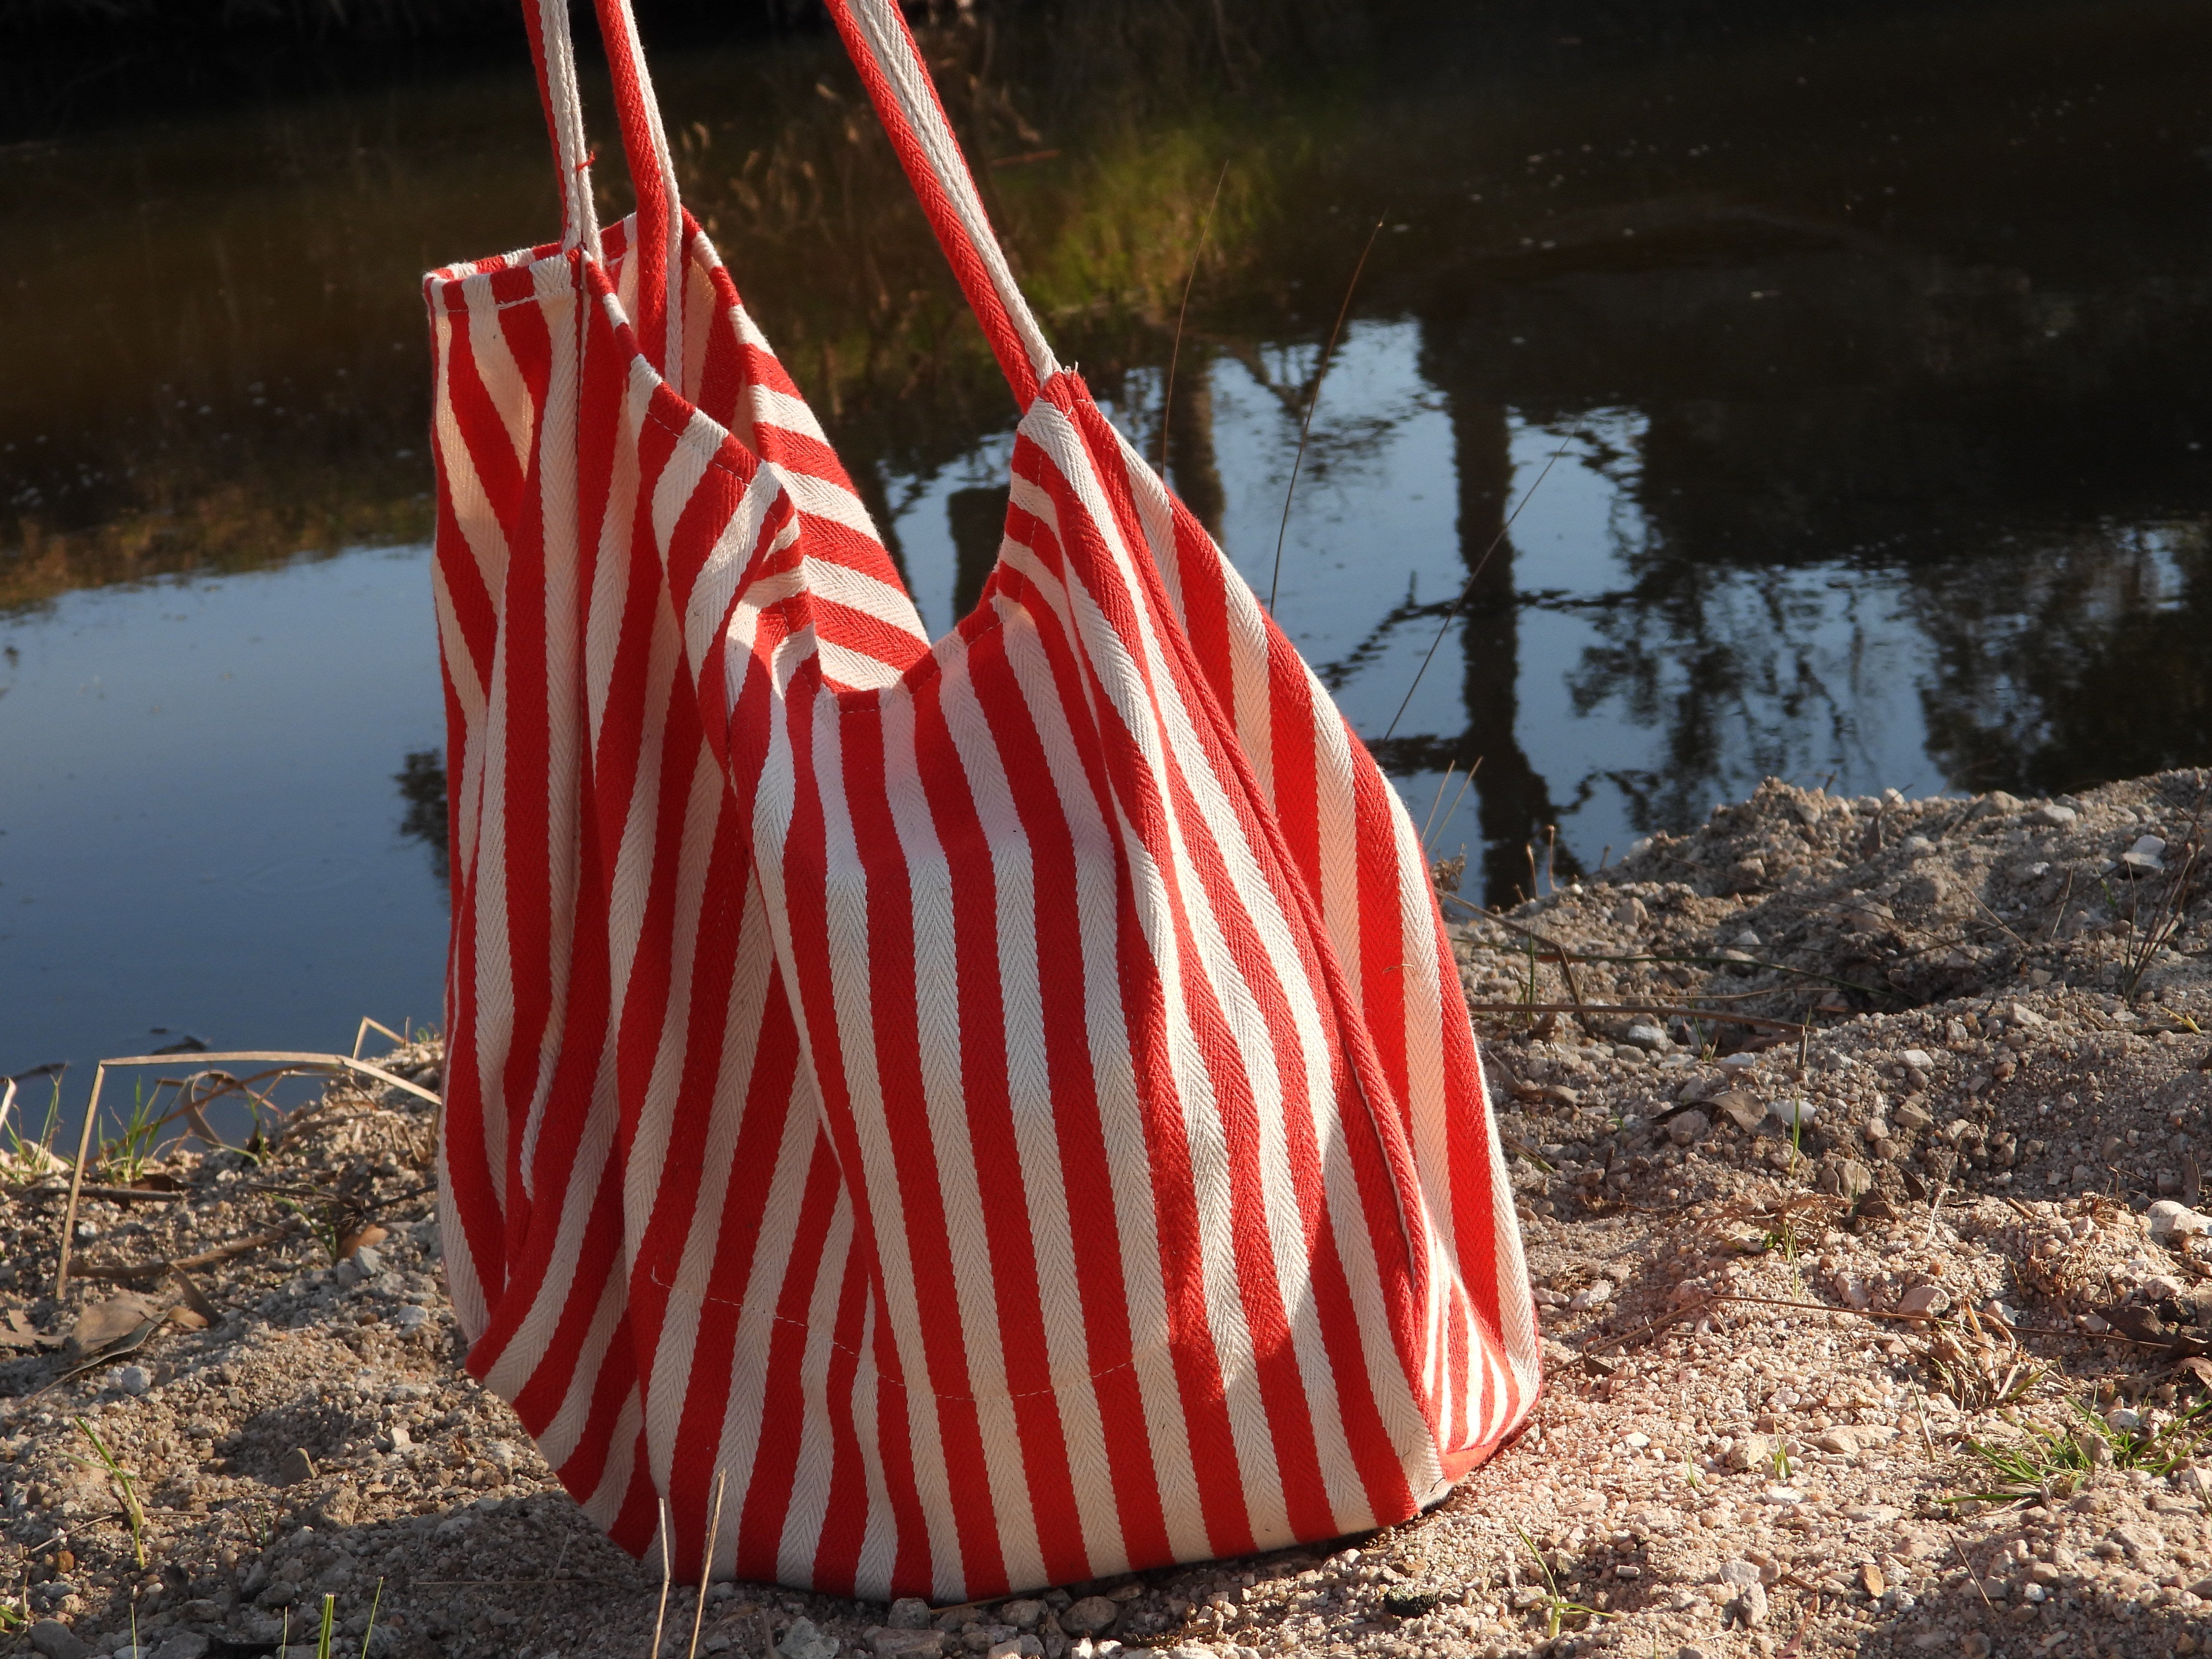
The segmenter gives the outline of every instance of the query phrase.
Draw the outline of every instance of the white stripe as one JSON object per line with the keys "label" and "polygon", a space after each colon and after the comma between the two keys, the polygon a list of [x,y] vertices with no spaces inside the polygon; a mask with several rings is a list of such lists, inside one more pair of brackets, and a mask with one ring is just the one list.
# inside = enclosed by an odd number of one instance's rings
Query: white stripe
{"label": "white stripe", "polygon": [[801,1414],[799,1425],[779,1424],[778,1433],[788,1435],[795,1429],[799,1451],[775,1563],[779,1583],[808,1588],[816,1582],[816,1557],[835,1475],[836,1453],[827,1375],[836,1358],[835,1321],[854,1229],[853,1208],[841,1195],[814,1276],[814,1285],[806,1315],[808,1327],[800,1368]]}
{"label": "white stripe", "polygon": [[[805,513],[845,526],[877,544],[881,540],[865,505],[850,491],[829,480],[786,466],[776,467],[795,504]],[[907,627],[918,638],[926,639],[916,613]],[[911,613],[913,607],[909,599],[907,608]]]}
{"label": "white stripe", "polygon": [[[986,1205],[1013,1201],[1013,1195],[983,1192],[963,1072],[963,1030],[958,917],[945,846],[925,792],[917,742],[917,711],[909,696],[884,699],[881,722],[887,802],[899,843],[908,887],[921,1081],[941,1208],[945,1220],[957,1310],[966,1375],[955,1376],[915,1370],[939,1395],[965,1396],[975,1408],[990,1498],[1012,1581],[1027,1583],[1042,1574],[1004,1353],[997,1294],[998,1267],[985,1222]],[[921,1310],[893,1303],[895,1328],[921,1354]],[[1004,1056],[991,1054],[981,1063],[1000,1067]]]}
{"label": "white stripe", "polygon": [[[779,1311],[785,1287],[794,1269],[793,1255],[803,1210],[806,1182],[817,1149],[823,1145],[814,1095],[802,1065],[784,1106],[782,1133],[766,1200],[761,1209],[752,1245],[754,1255],[740,1297],[732,1358],[728,1395],[719,1442],[720,1466],[731,1471],[732,1485],[726,1515],[740,1521],[748,1496],[747,1485],[764,1434],[786,1435],[791,1431],[787,1422],[768,1423],[766,1416],[771,1358],[783,1316]],[[732,1523],[725,1565],[734,1570],[738,1528]],[[764,933],[767,921],[763,914],[757,927]],[[779,1501],[781,1493],[770,1492],[768,1501]],[[750,936],[755,927],[749,920],[745,931]],[[843,1258],[833,1265],[842,1273]],[[757,907],[748,904],[749,919]]]}
{"label": "white stripe", "polygon": [[[987,712],[975,689],[967,649],[957,643],[940,653],[945,662],[940,706],[986,835],[996,906],[992,935],[998,953],[1000,1011],[1005,1035],[1003,1064],[1021,1176],[1019,1196],[1036,1279],[1048,1374],[1084,1534],[1085,1555],[1096,1577],[1098,1561],[1126,1559],[1094,1379],[1073,1244],[1074,1209],[1091,1203],[1089,1191],[1073,1196],[1060,1158],[1058,1124],[1047,1050],[1035,866],[1029,836]],[[1034,649],[1035,630],[1025,612],[1015,610],[1002,617],[995,648],[1012,656],[1018,640]],[[1009,1562],[1013,1582],[1026,1582]]]}
{"label": "white stripe", "polygon": [[[1173,1352],[1146,1123],[1121,982],[1120,882],[1115,852],[1116,829],[1104,819],[1082,764],[1083,743],[1076,738],[1043,652],[1018,634],[1010,640],[1009,658],[1036,726],[1060,811],[1074,843],[1077,926],[1073,942],[1083,952],[1085,1024],[1121,1267],[1121,1286],[1152,1463],[1171,1547],[1180,1559],[1198,1559],[1209,1550]],[[1030,550],[1010,541],[1002,556],[1030,577],[1048,600],[1065,607],[1068,597]],[[1090,1565],[1099,1576],[1127,1564],[1101,1553]],[[1060,617],[1061,633],[1073,645],[1072,617]]]}

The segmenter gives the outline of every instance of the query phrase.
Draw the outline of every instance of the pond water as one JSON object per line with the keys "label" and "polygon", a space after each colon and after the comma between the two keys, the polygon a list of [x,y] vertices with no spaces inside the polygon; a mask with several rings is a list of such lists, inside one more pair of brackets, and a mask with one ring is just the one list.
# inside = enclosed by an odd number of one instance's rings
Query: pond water
{"label": "pond water", "polygon": [[[2197,74],[2212,42],[2203,7],[2131,3],[1725,8],[1644,23],[1581,9],[1222,8],[1178,35],[1178,7],[1104,6],[949,15],[924,37],[1047,325],[1119,423],[1170,472],[1374,744],[1440,858],[1465,851],[1469,902],[1510,902],[1778,775],[1843,789],[2066,791],[2212,754],[2212,105]],[[148,120],[21,101],[0,162],[0,225],[15,254],[0,322],[0,1073],[64,1060],[79,1098],[93,1058],[168,1043],[349,1047],[358,1019],[439,1020],[445,915],[437,852],[441,716],[426,576],[430,525],[420,270],[545,236],[554,211],[530,80],[516,54],[441,70],[431,50],[337,90],[232,90]],[[659,55],[688,193],[884,524],[932,629],[949,627],[994,553],[1012,418],[830,40],[805,33]],[[1324,349],[1370,235],[1340,338]]]}

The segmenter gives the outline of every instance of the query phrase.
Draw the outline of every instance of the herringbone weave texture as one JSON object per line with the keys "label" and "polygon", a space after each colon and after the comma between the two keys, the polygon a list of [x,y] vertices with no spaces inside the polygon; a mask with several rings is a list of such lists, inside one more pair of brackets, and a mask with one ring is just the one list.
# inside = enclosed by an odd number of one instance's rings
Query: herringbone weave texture
{"label": "herringbone weave texture", "polygon": [[1537,1348],[1519,1242],[1461,989],[1409,818],[1324,691],[1202,528],[1054,361],[1009,272],[892,0],[837,0],[837,22],[1018,398],[1012,502],[999,561],[975,611],[933,645],[848,477],[701,231],[682,211],[625,0],[598,0],[640,212],[603,236],[593,222],[565,5],[528,0],[568,210],[562,242],[432,274],[440,514],[435,592],[449,706],[454,898],[441,1215],[448,1272],[477,1375],[511,1401],[569,1489],[623,1547],[643,1553],[666,1524],[677,1565],[832,1591],[957,1600],[1336,1534],[1407,1517],[1501,1443],[1534,1404]]}

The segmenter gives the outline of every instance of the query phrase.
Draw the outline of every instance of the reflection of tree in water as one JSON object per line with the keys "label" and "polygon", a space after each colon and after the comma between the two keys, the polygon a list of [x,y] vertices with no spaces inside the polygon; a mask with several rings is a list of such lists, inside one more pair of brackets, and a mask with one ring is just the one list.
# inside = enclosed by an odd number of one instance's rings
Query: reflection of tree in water
{"label": "reflection of tree in water", "polygon": [[2023,551],[2012,547],[1923,572],[1917,582],[1917,620],[1936,647],[1935,678],[1923,692],[1930,750],[1960,786],[2047,794],[2087,787],[2108,779],[2205,763],[2212,748],[2212,525],[2199,521],[2093,532]]}
{"label": "reflection of tree in water", "polygon": [[1626,798],[1631,823],[1643,831],[1685,830],[1701,820],[1713,802],[1747,793],[1768,775],[1814,783],[1839,775],[1862,786],[1891,781],[1868,779],[1857,711],[1869,702],[1864,677],[1881,661],[1886,617],[1867,614],[1880,592],[1857,580],[1829,584],[1822,572],[1735,568],[1646,556],[1630,556],[1631,586],[1620,594],[1583,602],[1602,642],[1587,648],[1567,678],[1572,708],[1585,719],[1610,702],[1622,718],[1656,734],[1649,765],[1604,774]]}
{"label": "reflection of tree in water", "polygon": [[402,769],[393,779],[404,807],[398,828],[402,838],[420,841],[428,851],[433,873],[442,889],[450,885],[449,846],[448,781],[441,750],[409,751],[404,757]]}

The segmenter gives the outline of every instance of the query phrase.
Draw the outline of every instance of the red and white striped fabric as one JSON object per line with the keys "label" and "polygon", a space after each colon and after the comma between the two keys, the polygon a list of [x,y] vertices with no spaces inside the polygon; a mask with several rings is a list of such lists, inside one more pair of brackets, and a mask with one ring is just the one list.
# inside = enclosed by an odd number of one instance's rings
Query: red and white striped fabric
{"label": "red and white striped fabric", "polygon": [[594,225],[564,0],[527,0],[567,207],[562,242],[432,274],[440,502],[436,592],[449,705],[454,895],[441,1207],[447,1269],[477,1375],[512,1402],[568,1487],[625,1548],[653,1549],[665,1514],[677,1566],[857,1595],[961,1600],[1333,1535],[1408,1517],[1515,1431],[1535,1401],[1538,1350],[1516,1228],[1457,977],[1409,817],[1319,684],[1199,524],[1057,365],[1015,284],[893,0],[832,0],[837,23],[1022,406],[1003,550],[975,611],[933,646],[847,476],[676,191],[626,0],[598,0],[640,210],[617,231]]}

